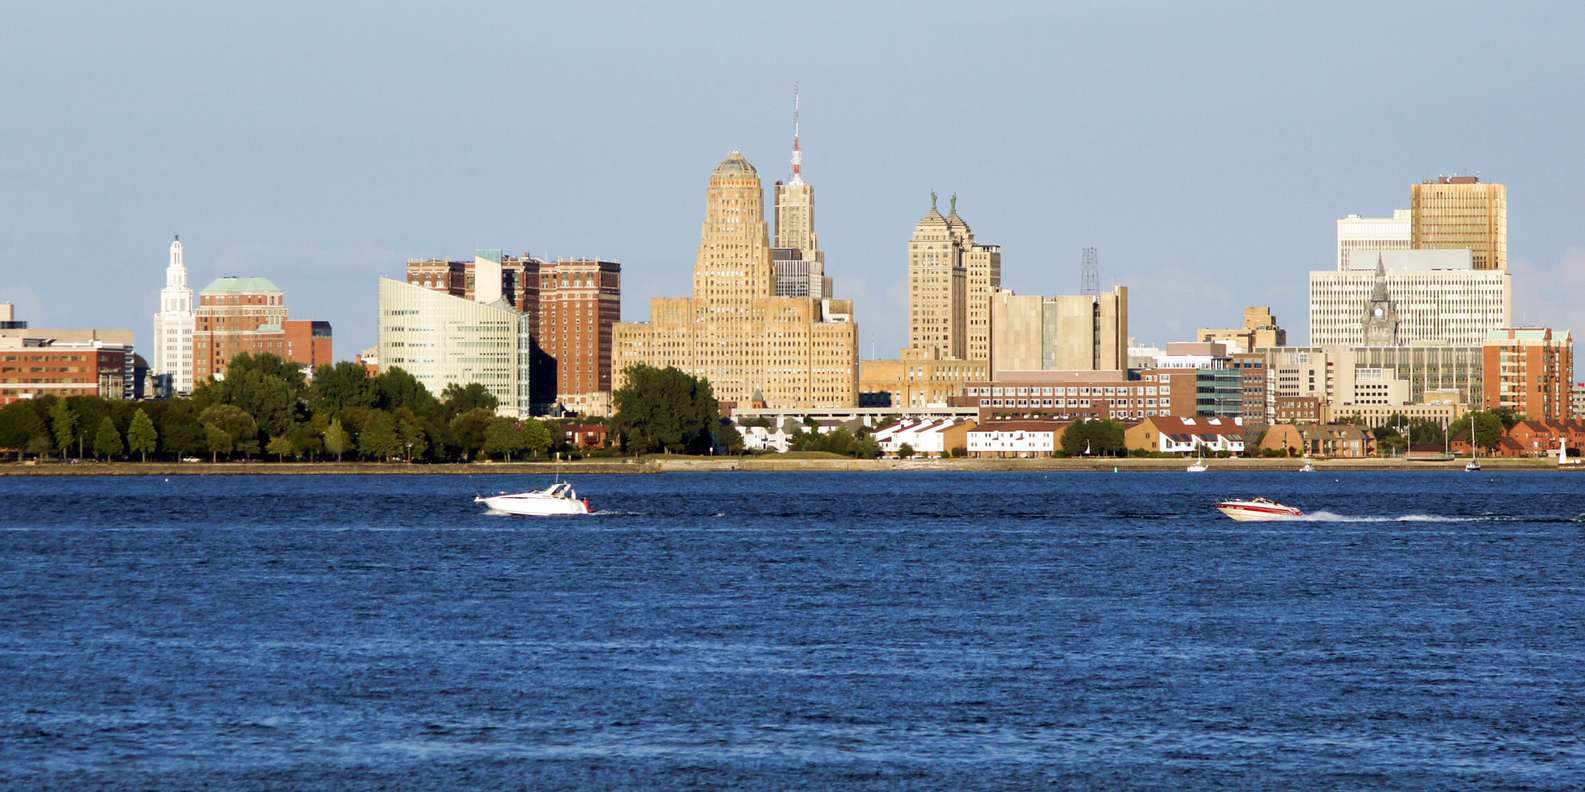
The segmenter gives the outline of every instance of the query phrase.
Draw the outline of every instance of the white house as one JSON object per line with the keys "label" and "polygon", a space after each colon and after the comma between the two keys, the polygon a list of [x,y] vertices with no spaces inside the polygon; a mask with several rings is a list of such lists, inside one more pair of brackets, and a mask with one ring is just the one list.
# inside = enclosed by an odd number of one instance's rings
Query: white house
{"label": "white house", "polygon": [[970,456],[1027,458],[1052,455],[1060,446],[1061,438],[1067,424],[1048,421],[995,421],[967,431],[967,449]]}

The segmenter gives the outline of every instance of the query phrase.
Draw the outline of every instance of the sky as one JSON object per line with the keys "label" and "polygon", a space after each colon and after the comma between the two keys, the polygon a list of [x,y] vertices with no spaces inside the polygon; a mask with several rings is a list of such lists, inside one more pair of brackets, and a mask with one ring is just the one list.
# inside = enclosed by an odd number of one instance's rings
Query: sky
{"label": "sky", "polygon": [[906,245],[932,191],[953,195],[980,242],[1002,245],[1004,286],[1026,293],[1075,293],[1082,247],[1098,247],[1102,287],[1130,287],[1130,333],[1144,344],[1191,338],[1197,326],[1237,326],[1243,305],[1270,305],[1295,344],[1306,340],[1307,271],[1335,266],[1335,220],[1351,211],[1375,217],[1408,205],[1410,184],[1444,173],[1473,173],[1507,185],[1516,322],[1585,330],[1585,78],[1585,5],[1568,3],[783,3],[40,3],[0,3],[0,297],[35,327],[130,327],[147,343],[172,235],[181,234],[195,289],[222,275],[264,275],[283,288],[292,318],[330,320],[341,359],[375,343],[377,277],[401,277],[408,257],[470,258],[476,247],[622,262],[624,320],[647,320],[649,297],[687,295],[711,169],[729,150],[742,149],[768,185],[789,173],[792,83],[802,83],[804,175],[816,188],[816,223],[838,297],[855,298],[863,355],[894,356],[906,342]]}

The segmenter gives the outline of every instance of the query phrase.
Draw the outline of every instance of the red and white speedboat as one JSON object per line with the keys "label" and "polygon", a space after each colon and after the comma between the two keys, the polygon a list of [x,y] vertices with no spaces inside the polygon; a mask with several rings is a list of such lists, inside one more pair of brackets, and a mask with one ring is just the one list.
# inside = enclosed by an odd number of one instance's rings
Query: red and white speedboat
{"label": "red and white speedboat", "polygon": [[475,497],[474,502],[484,504],[492,510],[514,515],[532,516],[582,515],[592,513],[587,498],[580,498],[568,482],[558,482],[543,490],[512,494],[504,494],[488,497]]}
{"label": "red and white speedboat", "polygon": [[1303,517],[1303,512],[1296,508],[1280,504],[1265,498],[1254,498],[1246,500],[1230,500],[1217,503],[1216,508],[1228,517],[1236,521],[1246,522],[1251,521],[1276,521],[1297,519]]}

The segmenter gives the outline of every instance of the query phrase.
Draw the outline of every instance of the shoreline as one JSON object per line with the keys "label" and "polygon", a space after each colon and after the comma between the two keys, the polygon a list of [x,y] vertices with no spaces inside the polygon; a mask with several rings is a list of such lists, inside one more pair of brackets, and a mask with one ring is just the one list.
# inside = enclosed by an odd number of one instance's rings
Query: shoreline
{"label": "shoreline", "polygon": [[[681,456],[587,460],[568,462],[497,462],[422,464],[347,462],[287,463],[267,462],[179,463],[99,462],[28,464],[0,463],[0,477],[101,476],[286,475],[630,475],[695,472],[1073,472],[1182,472],[1188,460],[1173,458],[1076,459],[1072,458],[1008,459],[878,460],[753,457],[733,458]],[[1316,472],[1395,472],[1421,470],[1461,470],[1467,459],[1448,460],[1360,459],[1312,460]],[[1302,461],[1290,458],[1211,459],[1207,459],[1211,472],[1296,471]],[[1585,466],[1559,467],[1553,459],[1482,459],[1484,469],[1494,471],[1585,471]]]}

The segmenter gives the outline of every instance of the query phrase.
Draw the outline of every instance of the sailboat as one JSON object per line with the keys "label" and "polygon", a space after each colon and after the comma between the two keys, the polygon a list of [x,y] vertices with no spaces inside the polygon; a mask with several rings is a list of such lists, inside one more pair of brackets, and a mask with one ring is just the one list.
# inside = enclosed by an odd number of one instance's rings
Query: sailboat
{"label": "sailboat", "polygon": [[1475,434],[1475,422],[1473,414],[1470,417],[1469,432],[1469,436],[1471,448],[1471,459],[1464,467],[1465,472],[1478,472],[1482,469],[1480,464],[1475,457],[1476,453]]}
{"label": "sailboat", "polygon": [[1209,471],[1209,468],[1202,454],[1197,457],[1196,461],[1187,467],[1185,471],[1193,473],[1204,472]]}

